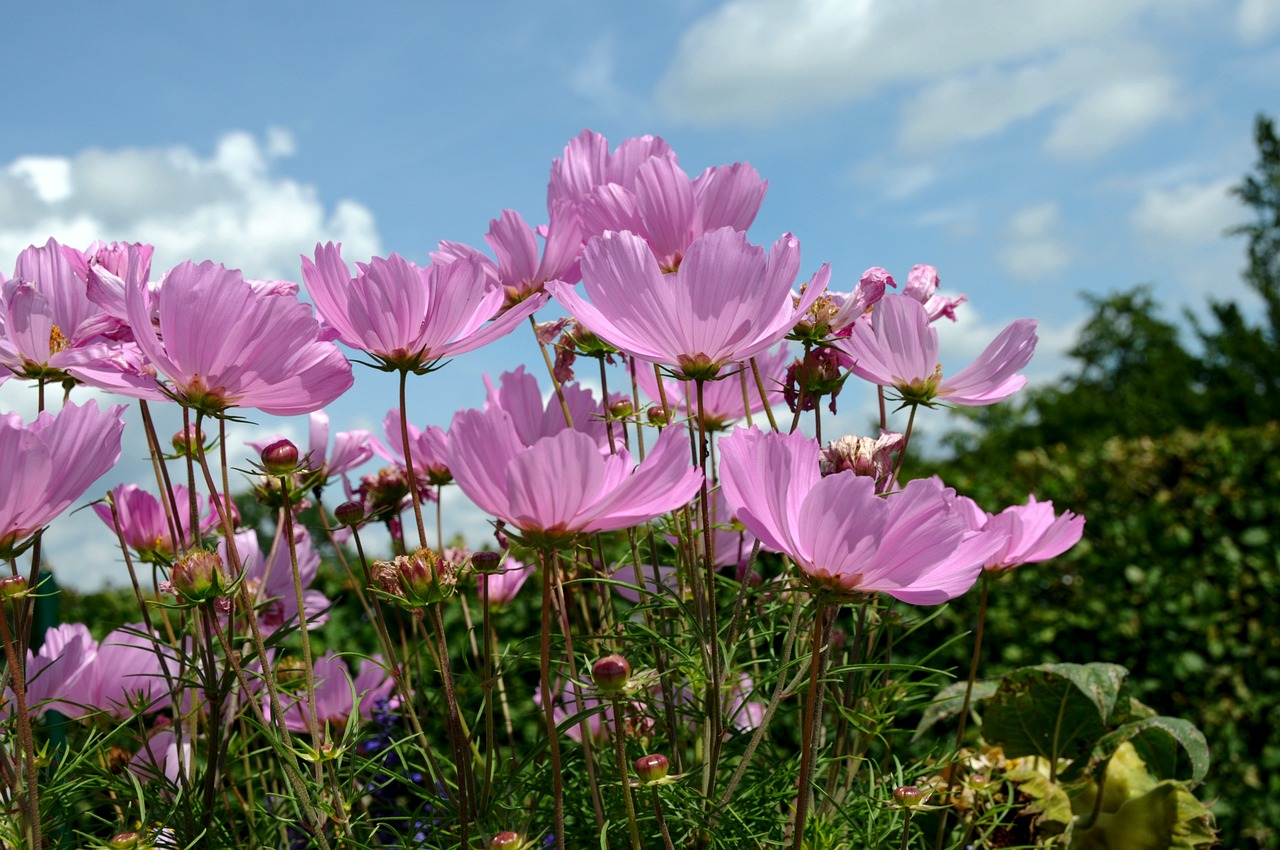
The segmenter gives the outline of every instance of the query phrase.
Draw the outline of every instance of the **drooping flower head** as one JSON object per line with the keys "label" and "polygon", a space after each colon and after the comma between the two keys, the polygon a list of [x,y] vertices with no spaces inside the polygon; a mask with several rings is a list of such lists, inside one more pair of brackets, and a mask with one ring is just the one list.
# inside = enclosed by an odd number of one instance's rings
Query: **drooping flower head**
{"label": "drooping flower head", "polygon": [[153,294],[134,282],[126,292],[130,323],[140,350],[167,380],[167,392],[182,404],[216,415],[231,407],[252,407],[275,415],[294,415],[320,409],[345,392],[354,383],[350,365],[332,342],[323,341],[310,307],[276,289],[259,290],[245,281],[240,272],[207,262],[198,266],[187,261],[171,270]]}
{"label": "drooping flower head", "polygon": [[917,301],[905,296],[885,295],[875,307],[870,323],[856,323],[849,338],[838,344],[855,360],[854,373],[877,385],[895,388],[906,402],[924,404],[939,402],[970,406],[989,405],[1006,399],[1026,384],[1026,378],[1018,373],[1031,359],[1037,342],[1036,321],[1029,319],[1016,320],[1004,329],[972,364],[955,374],[944,378],[938,359],[938,338],[924,307]]}
{"label": "drooping flower head", "polygon": [[32,536],[61,513],[116,463],[119,456],[123,429],[122,406],[115,406],[100,412],[95,400],[82,405],[67,403],[59,413],[43,412],[28,426],[17,413],[0,414],[0,467],[4,472],[4,486],[0,488],[0,556],[9,557],[23,549]]}
{"label": "drooping flower head", "polygon": [[876,494],[873,478],[843,472],[821,477],[818,443],[799,434],[766,433],[741,427],[720,442],[722,486],[740,521],[766,545],[791,557],[812,589],[841,600],[879,591],[910,604],[937,604],[966,592],[976,580],[985,561],[1001,540],[973,532],[956,503],[957,496],[936,479],[918,479],[887,498]]}
{"label": "drooping flower head", "polygon": [[941,283],[936,268],[930,265],[916,264],[909,273],[907,284],[902,294],[919,302],[924,306],[930,322],[934,322],[944,316],[952,321],[956,321],[955,309],[967,301],[966,296],[962,294],[955,298],[950,298],[936,294]]}
{"label": "drooping flower head", "polygon": [[798,305],[790,298],[800,260],[799,241],[786,233],[768,251],[748,243],[744,233],[723,227],[694,241],[677,272],[664,274],[643,241],[633,233],[610,233],[590,239],[583,257],[583,277],[588,301],[567,285],[548,284],[548,290],[588,329],[620,350],[646,362],[667,365],[691,380],[713,378],[726,366],[760,354],[779,342],[826,287],[830,270],[824,265],[810,280]]}
{"label": "drooping flower head", "polygon": [[545,296],[535,295],[499,316],[505,298],[502,286],[487,274],[481,262],[474,255],[421,268],[395,254],[357,264],[357,274],[353,279],[337,244],[316,245],[315,261],[302,257],[303,279],[324,325],[334,331],[339,342],[373,355],[386,370],[430,371],[444,359],[470,351],[502,337],[545,302]]}
{"label": "drooping flower head", "polygon": [[[886,270],[880,267],[871,267],[864,272],[854,290],[848,293],[835,292],[830,289],[814,302],[796,324],[791,336],[796,339],[817,343],[848,336],[854,323],[865,316],[872,307],[884,296],[886,287],[896,287],[896,283]],[[793,296],[797,303],[801,300],[802,294]]]}

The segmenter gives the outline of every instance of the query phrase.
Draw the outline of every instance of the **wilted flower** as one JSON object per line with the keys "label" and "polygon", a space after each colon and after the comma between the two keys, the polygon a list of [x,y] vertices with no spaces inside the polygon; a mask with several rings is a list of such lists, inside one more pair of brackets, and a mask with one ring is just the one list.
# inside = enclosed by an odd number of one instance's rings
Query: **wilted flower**
{"label": "wilted flower", "polygon": [[872,478],[877,484],[877,492],[884,492],[890,483],[889,476],[893,469],[896,453],[901,451],[904,445],[903,435],[893,432],[882,432],[878,438],[849,436],[842,437],[830,443],[822,450],[820,458],[820,469],[823,476],[831,475],[846,471]]}
{"label": "wilted flower", "polygon": [[185,601],[193,603],[207,602],[227,593],[229,583],[220,557],[215,553],[201,549],[193,549],[183,554],[171,568],[169,579],[171,586]]}
{"label": "wilted flower", "polygon": [[429,547],[420,547],[411,554],[398,556],[391,561],[376,561],[371,571],[376,590],[410,608],[420,608],[441,602],[454,594],[457,581],[457,572],[454,564],[449,560],[440,557]]}

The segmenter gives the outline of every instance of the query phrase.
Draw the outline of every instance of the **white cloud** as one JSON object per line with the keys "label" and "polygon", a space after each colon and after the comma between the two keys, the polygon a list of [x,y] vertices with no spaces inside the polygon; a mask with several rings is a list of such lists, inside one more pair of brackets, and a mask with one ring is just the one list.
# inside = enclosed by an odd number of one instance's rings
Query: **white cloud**
{"label": "white cloud", "polygon": [[1054,276],[1069,265],[1071,258],[1068,248],[1055,234],[1060,224],[1060,212],[1056,203],[1046,202],[1020,209],[1011,217],[1006,232],[1004,245],[999,253],[999,262],[1006,272],[1020,280],[1032,281]]}
{"label": "white cloud", "polygon": [[1242,42],[1248,45],[1259,45],[1280,30],[1280,4],[1273,0],[1241,0],[1236,10],[1236,28],[1238,36]]}
{"label": "white cloud", "polygon": [[1163,13],[1168,5],[1148,0],[1081,0],[1067,4],[1053,0],[972,0],[963,4],[929,0],[730,0],[687,30],[657,92],[658,101],[673,117],[695,124],[775,125],[793,116],[869,97],[892,86],[923,86],[908,98],[900,120],[899,141],[907,151],[925,152],[998,133],[1014,122],[1055,107],[1066,110],[1045,145],[1053,155],[1090,156],[1130,139],[1175,109],[1176,84],[1163,71],[1163,57],[1142,42],[1143,32],[1136,24],[1147,8]]}
{"label": "white cloud", "polygon": [[354,200],[341,200],[327,211],[315,187],[275,173],[276,162],[294,153],[295,141],[287,131],[271,128],[263,141],[245,132],[230,132],[221,137],[212,156],[203,157],[189,147],[90,149],[70,157],[24,157],[0,168],[0,268],[11,268],[18,253],[30,244],[43,244],[51,236],[66,244],[82,248],[95,239],[151,242],[157,247],[153,266],[157,274],[180,261],[212,259],[256,277],[298,279],[300,253],[309,253],[318,239],[342,241],[355,255],[379,254],[379,239],[372,211]]}
{"label": "white cloud", "polygon": [[1242,212],[1238,201],[1228,193],[1236,181],[1224,178],[1208,182],[1185,183],[1168,188],[1151,188],[1144,192],[1141,200],[1130,216],[1130,222],[1144,237],[1162,247],[1177,246],[1197,246],[1220,240],[1225,230],[1242,222]]}

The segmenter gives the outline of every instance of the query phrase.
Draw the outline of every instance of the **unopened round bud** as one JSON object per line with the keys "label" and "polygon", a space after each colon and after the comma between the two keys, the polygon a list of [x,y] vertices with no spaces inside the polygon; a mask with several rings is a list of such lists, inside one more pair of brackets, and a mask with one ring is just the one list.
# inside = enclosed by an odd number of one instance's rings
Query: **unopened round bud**
{"label": "unopened round bud", "polygon": [[0,578],[0,600],[20,599],[26,596],[27,590],[27,581],[25,577],[21,575],[13,575]]}
{"label": "unopened round bud", "polygon": [[487,574],[497,572],[502,560],[502,554],[494,551],[479,551],[471,554],[470,558],[472,567],[478,572]]}
{"label": "unopened round bud", "polygon": [[205,434],[193,426],[189,426],[185,430],[177,432],[171,437],[171,443],[176,453],[181,456],[194,451],[197,446],[202,446],[205,441]]}
{"label": "unopened round bud", "polygon": [[201,549],[192,549],[180,557],[170,571],[170,582],[174,590],[186,601],[196,603],[209,601],[225,594],[227,587],[221,558],[214,552]]}
{"label": "unopened round bud", "polygon": [[289,440],[278,440],[265,447],[261,453],[261,462],[263,467],[270,475],[287,475],[297,471],[299,456],[299,452],[297,446]]}
{"label": "unopened round bud", "polygon": [[597,689],[606,693],[616,693],[624,690],[631,673],[631,667],[628,661],[622,656],[618,654],[613,654],[600,659],[592,666],[592,676]]}
{"label": "unopened round bud", "polygon": [[520,850],[523,844],[523,837],[518,833],[511,831],[504,831],[493,836],[489,843],[490,850]]}
{"label": "unopened round bud", "polygon": [[664,409],[659,405],[652,405],[646,410],[646,415],[650,423],[659,426],[667,425],[668,418]]}
{"label": "unopened round bud", "polygon": [[656,782],[665,779],[668,775],[670,764],[668,758],[662,754],[650,754],[638,758],[634,763],[635,772],[642,781],[648,783]]}
{"label": "unopened round bud", "polygon": [[634,409],[631,401],[623,399],[611,403],[608,408],[610,418],[615,419],[622,419],[628,417],[633,413]]}
{"label": "unopened round bud", "polygon": [[142,838],[137,832],[124,832],[111,837],[108,846],[114,849],[123,850],[143,847]]}
{"label": "unopened round bud", "polygon": [[896,787],[893,792],[894,799],[897,804],[904,807],[911,808],[919,805],[925,796],[919,787],[912,785]]}
{"label": "unopened round bud", "polygon": [[364,508],[359,502],[349,501],[340,504],[334,510],[335,519],[342,525],[348,527],[357,525],[365,519],[365,512]]}

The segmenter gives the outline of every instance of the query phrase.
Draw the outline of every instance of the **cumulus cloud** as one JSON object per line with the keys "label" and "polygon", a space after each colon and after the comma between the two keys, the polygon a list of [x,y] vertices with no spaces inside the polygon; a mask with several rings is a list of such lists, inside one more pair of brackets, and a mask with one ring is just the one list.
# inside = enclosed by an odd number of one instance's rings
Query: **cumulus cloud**
{"label": "cumulus cloud", "polygon": [[1165,245],[1197,246],[1220,240],[1225,230],[1241,222],[1242,212],[1238,201],[1230,195],[1230,188],[1236,181],[1224,178],[1208,182],[1185,183],[1167,188],[1152,188],[1145,191],[1138,205],[1130,215],[1130,223],[1147,239]]}
{"label": "cumulus cloud", "polygon": [[1071,257],[1066,245],[1056,235],[1061,217],[1057,203],[1045,202],[1020,209],[1011,216],[1006,232],[1004,245],[999,253],[999,262],[1006,272],[1018,280],[1033,281],[1051,277],[1062,271],[1070,263]]}
{"label": "cumulus cloud", "polygon": [[[977,0],[963,4],[921,0],[730,0],[687,30],[657,92],[658,101],[675,118],[697,124],[773,124],[802,113],[871,96],[891,86],[921,85],[901,117],[900,140],[907,149],[928,150],[997,133],[1013,122],[1056,105],[1066,110],[1047,145],[1051,152],[1081,155],[1127,140],[1172,109],[1173,82],[1151,66],[1157,54],[1142,44],[1135,24],[1149,8],[1163,7],[1152,0],[1085,0],[1068,4],[1049,0]],[[1160,95],[1135,115],[1117,111],[1139,90]]]}
{"label": "cumulus cloud", "polygon": [[1273,0],[1241,0],[1236,10],[1235,21],[1238,38],[1246,45],[1256,45],[1265,41],[1280,30],[1280,5]]}
{"label": "cumulus cloud", "polygon": [[261,139],[244,132],[229,132],[219,139],[212,155],[206,157],[185,146],[154,148],[88,149],[70,157],[28,156],[0,166],[0,268],[11,268],[16,255],[29,244],[43,244],[50,236],[81,249],[94,240],[151,242],[157,247],[154,266],[158,272],[186,259],[212,259],[258,278],[298,278],[298,254],[311,252],[317,239],[341,241],[357,255],[379,254],[379,239],[373,212],[355,200],[341,200],[327,209],[316,188],[276,173],[277,161],[295,153],[295,143],[289,132],[273,128]]}

